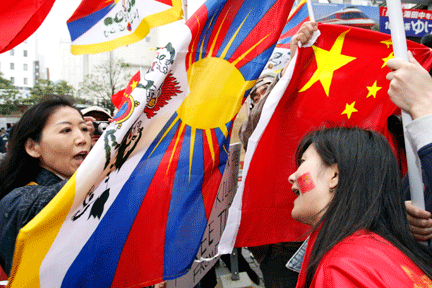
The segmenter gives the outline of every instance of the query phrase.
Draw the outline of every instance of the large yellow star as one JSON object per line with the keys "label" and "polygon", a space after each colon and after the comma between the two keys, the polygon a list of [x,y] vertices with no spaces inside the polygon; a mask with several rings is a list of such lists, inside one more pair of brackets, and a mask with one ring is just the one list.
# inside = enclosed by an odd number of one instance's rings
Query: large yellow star
{"label": "large yellow star", "polygon": [[349,104],[347,102],[345,110],[340,114],[342,115],[346,114],[348,119],[350,119],[350,118],[352,114],[352,113],[357,112],[358,112],[358,110],[354,108],[355,102],[355,100],[353,103]]}
{"label": "large yellow star", "polygon": [[317,64],[317,69],[310,79],[298,92],[302,92],[310,88],[315,82],[320,81],[328,98],[329,95],[329,90],[332,80],[334,71],[354,60],[356,57],[347,56],[341,54],[341,52],[344,40],[346,33],[350,31],[348,30],[339,35],[332,47],[330,51],[325,50],[315,46],[311,47],[313,48]]}
{"label": "large yellow star", "polygon": [[392,41],[391,37],[390,39],[379,42],[385,44],[387,47],[388,48],[391,46],[389,45],[393,45]]}
{"label": "large yellow star", "polygon": [[135,89],[138,83],[139,82],[134,80],[131,85],[132,90]]}
{"label": "large yellow star", "polygon": [[389,60],[393,58],[394,58],[394,52],[391,52],[388,57],[384,58],[381,59],[384,61],[384,62],[381,68],[385,67],[388,61]]}
{"label": "large yellow star", "polygon": [[376,95],[379,90],[383,88],[382,87],[378,87],[377,85],[377,81],[375,81],[372,86],[366,86],[369,92],[367,96],[367,98],[371,96],[374,96],[372,97],[376,98]]}

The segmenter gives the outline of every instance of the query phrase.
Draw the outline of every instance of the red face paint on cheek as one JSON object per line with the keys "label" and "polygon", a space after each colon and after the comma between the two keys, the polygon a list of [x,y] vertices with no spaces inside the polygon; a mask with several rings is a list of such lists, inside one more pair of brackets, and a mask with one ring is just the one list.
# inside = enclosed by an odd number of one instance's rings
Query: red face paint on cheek
{"label": "red face paint on cheek", "polygon": [[300,192],[303,194],[310,191],[315,188],[315,185],[309,172],[307,172],[299,177],[297,181],[297,184],[298,182]]}

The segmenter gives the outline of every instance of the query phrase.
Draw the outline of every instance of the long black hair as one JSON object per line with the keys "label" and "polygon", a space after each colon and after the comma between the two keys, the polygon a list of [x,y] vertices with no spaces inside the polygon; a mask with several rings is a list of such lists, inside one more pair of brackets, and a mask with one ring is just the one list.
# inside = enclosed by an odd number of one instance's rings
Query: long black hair
{"label": "long black hair", "polygon": [[11,133],[8,145],[8,150],[6,155],[0,163],[0,200],[15,188],[24,186],[34,180],[41,170],[39,163],[39,159],[29,156],[25,149],[25,143],[29,138],[37,142],[41,141],[42,131],[50,116],[56,112],[60,107],[70,107],[76,109],[69,101],[59,97],[53,97],[29,108],[20,119],[18,123],[14,125],[13,133]]}
{"label": "long black hair", "polygon": [[339,178],[334,197],[329,203],[326,211],[320,220],[312,227],[312,231],[322,225],[311,253],[311,257],[306,272],[306,283],[305,287],[309,287],[319,263],[324,255],[336,244],[360,229],[364,229],[374,232],[389,241],[412,260],[428,277],[432,279],[432,253],[427,247],[416,242],[410,235],[398,164],[390,146],[385,138],[376,132],[358,128],[324,128],[306,135],[298,147],[296,154],[296,159],[298,166],[303,154],[310,145],[314,146],[326,167],[337,164],[339,172]]}

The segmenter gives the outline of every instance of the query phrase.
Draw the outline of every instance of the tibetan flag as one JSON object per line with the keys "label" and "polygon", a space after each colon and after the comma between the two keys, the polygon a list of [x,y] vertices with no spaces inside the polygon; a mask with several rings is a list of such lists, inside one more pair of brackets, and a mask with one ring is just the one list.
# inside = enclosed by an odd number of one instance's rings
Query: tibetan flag
{"label": "tibetan flag", "polygon": [[205,232],[226,163],[233,122],[241,106],[262,70],[279,38],[292,2],[280,0],[212,0],[205,3],[176,34],[180,38],[157,50],[157,56],[147,73],[140,72],[125,91],[124,100],[113,120],[77,171],[55,198],[30,222],[21,230],[17,239],[11,276],[11,287],[141,287],[182,276],[188,272],[196,256]]}
{"label": "tibetan flag", "polygon": [[183,13],[181,0],[82,0],[81,4],[67,22],[72,42],[71,47],[71,53],[76,55],[83,54],[93,54],[111,51],[119,47],[131,44],[142,40],[149,32],[152,28],[164,25],[182,19]]}
{"label": "tibetan flag", "polygon": [[0,41],[0,53],[8,51],[21,43],[34,33],[39,27],[45,19],[54,4],[55,0],[24,0],[20,1],[12,0],[2,0],[0,3],[0,17],[2,20],[0,24],[0,30],[2,34]]}
{"label": "tibetan flag", "polygon": [[[387,117],[401,112],[392,102],[387,94],[389,83],[385,77],[390,71],[385,64],[394,55],[390,35],[358,28],[335,25],[318,24],[321,34],[312,47],[298,49],[285,74],[273,89],[266,102],[259,122],[248,143],[243,174],[243,179],[230,210],[227,226],[222,237],[219,251],[229,250],[234,245],[238,247],[248,247],[283,242],[298,241],[300,236],[309,228],[290,217],[295,197],[287,178],[296,170],[294,155],[297,147],[304,134],[326,125],[351,126],[369,128],[383,133],[393,146],[398,146],[387,127]],[[422,45],[408,41],[408,48],[426,69],[430,69],[432,62],[430,49]]]}
{"label": "tibetan flag", "polygon": [[279,39],[276,47],[290,49],[290,43],[291,39],[299,29],[304,22],[310,21],[310,19],[306,0],[302,0],[294,10],[290,14],[288,18],[285,26],[281,35]]}
{"label": "tibetan flag", "polygon": [[304,22],[310,21],[310,19],[306,0],[302,0],[294,10],[290,14],[288,18],[282,33],[274,50],[272,55],[269,60],[265,68],[264,72],[277,71],[284,68],[288,62],[290,58],[290,43],[292,36],[294,36],[300,28]]}

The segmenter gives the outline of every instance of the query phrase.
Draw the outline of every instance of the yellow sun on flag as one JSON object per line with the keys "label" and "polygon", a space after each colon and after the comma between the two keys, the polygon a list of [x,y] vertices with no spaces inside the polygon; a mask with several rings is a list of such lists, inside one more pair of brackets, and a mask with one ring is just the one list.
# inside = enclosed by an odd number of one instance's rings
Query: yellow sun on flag
{"label": "yellow sun on flag", "polygon": [[231,121],[241,107],[244,91],[248,89],[247,84],[243,76],[237,68],[226,60],[219,58],[204,58],[193,64],[189,69],[187,73],[190,87],[190,93],[177,111],[183,122],[192,127],[202,129],[211,129],[216,128],[225,129],[225,124]]}
{"label": "yellow sun on flag", "polygon": [[[187,58],[188,64],[187,75],[190,92],[177,110],[177,116],[173,121],[158,145],[172,128],[178,123],[180,125],[171,154],[170,163],[174,159],[174,155],[179,148],[179,144],[186,127],[190,128],[189,172],[191,172],[194,155],[195,143],[199,134],[198,130],[202,130],[202,136],[207,142],[207,148],[214,164],[216,163],[217,151],[223,148],[227,154],[227,148],[223,146],[218,148],[219,144],[214,137],[215,131],[220,131],[226,139],[229,135],[228,125],[235,117],[241,107],[246,91],[252,88],[256,80],[247,81],[236,65],[250,53],[270,35],[264,36],[248,49],[234,59],[230,59],[227,54],[246,20],[250,16],[250,11],[226,44],[221,47],[216,47],[224,21],[222,21],[217,29],[216,37],[205,48],[204,41],[197,44],[198,51],[189,54]],[[217,54],[212,52],[222,51],[218,56],[211,56]],[[196,45],[197,38],[191,42]],[[200,28],[199,19],[195,19]],[[199,57],[195,59],[197,53]]]}

